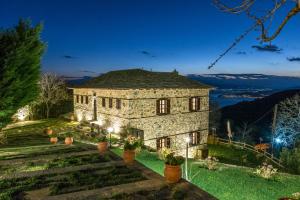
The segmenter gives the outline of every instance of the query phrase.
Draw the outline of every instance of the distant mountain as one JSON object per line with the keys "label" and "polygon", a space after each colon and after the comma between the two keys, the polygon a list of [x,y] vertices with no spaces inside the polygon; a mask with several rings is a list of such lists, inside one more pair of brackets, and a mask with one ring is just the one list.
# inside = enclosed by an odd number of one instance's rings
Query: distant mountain
{"label": "distant mountain", "polygon": [[192,79],[197,80],[204,83],[212,85],[220,89],[237,88],[250,88],[259,89],[263,88],[264,89],[268,88],[274,90],[280,90],[290,88],[300,88],[300,77],[278,76],[273,75],[255,74],[202,74],[204,75],[189,74],[188,77]]}
{"label": "distant mountain", "polygon": [[65,80],[66,83],[69,87],[74,86],[80,85],[84,83],[92,78],[94,78],[89,76],[77,77],[73,77],[63,76],[65,77],[61,77]]}
{"label": "distant mountain", "polygon": [[187,77],[201,82],[210,85],[214,86],[217,88],[211,92],[211,99],[219,103],[220,106],[222,107],[235,104],[244,101],[251,101],[268,96],[276,92],[292,89],[300,89],[300,77],[277,76],[273,75],[255,74],[208,74],[200,75],[191,74],[187,75]]}
{"label": "distant mountain", "polygon": [[290,90],[279,92],[263,98],[248,102],[241,102],[237,104],[225,107],[221,109],[221,116],[222,114],[221,120],[220,133],[223,133],[223,137],[226,130],[226,124],[227,120],[232,120],[234,127],[238,126],[244,122],[251,123],[255,122],[254,125],[258,128],[255,132],[254,138],[262,137],[266,138],[266,135],[269,135],[271,130],[270,126],[272,121],[273,111],[274,106],[287,98],[289,98],[297,94],[300,94],[300,89],[295,90]]}

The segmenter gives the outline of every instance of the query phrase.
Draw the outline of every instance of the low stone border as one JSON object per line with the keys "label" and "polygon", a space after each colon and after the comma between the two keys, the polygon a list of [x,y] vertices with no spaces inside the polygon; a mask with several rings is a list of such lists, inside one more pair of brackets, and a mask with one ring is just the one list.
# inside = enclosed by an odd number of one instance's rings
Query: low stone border
{"label": "low stone border", "polygon": [[6,179],[23,178],[28,178],[36,176],[50,175],[55,174],[60,174],[78,171],[87,170],[94,170],[99,169],[116,166],[124,166],[124,163],[121,161],[109,161],[111,162],[107,162],[92,164],[85,165],[73,166],[62,168],[54,168],[46,170],[35,171],[29,172],[25,172],[8,175],[3,175],[5,176],[0,177],[0,180]]}
{"label": "low stone border", "polygon": [[47,161],[50,160],[55,159],[66,158],[74,156],[79,156],[98,153],[100,152],[97,150],[86,150],[88,151],[70,152],[66,153],[57,155],[49,154],[51,155],[41,155],[31,158],[33,157],[25,158],[20,158],[8,160],[0,160],[0,165],[10,165],[21,164],[27,162]]}
{"label": "low stone border", "polygon": [[50,196],[43,199],[48,200],[71,200],[98,199],[109,198],[115,195],[126,193],[129,194],[141,191],[146,191],[157,190],[161,188],[166,185],[165,183],[159,180],[147,180],[143,181],[140,181],[132,183],[118,185],[106,187],[98,189],[82,191],[54,196]]}

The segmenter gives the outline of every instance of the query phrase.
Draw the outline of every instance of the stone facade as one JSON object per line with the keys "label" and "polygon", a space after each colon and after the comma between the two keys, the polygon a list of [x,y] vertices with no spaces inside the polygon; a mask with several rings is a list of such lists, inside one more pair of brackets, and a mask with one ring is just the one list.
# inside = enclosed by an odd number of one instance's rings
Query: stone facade
{"label": "stone facade", "polygon": [[[209,89],[121,89],[108,89],[86,88],[74,88],[74,113],[78,120],[86,120],[90,121],[95,120],[101,125],[105,125],[107,121],[111,122],[110,126],[114,128],[114,133],[120,133],[122,126],[129,125],[132,127],[143,131],[144,135],[144,144],[156,149],[156,139],[162,137],[170,137],[171,148],[177,149],[179,154],[183,154],[186,144],[185,139],[191,132],[200,131],[200,144],[206,143],[208,132],[209,108]],[[170,103],[170,113],[163,115],[157,115],[157,100],[164,98],[169,99]],[[200,97],[200,110],[192,113],[189,108],[189,99],[192,97]],[[189,148],[189,155],[194,156],[197,146]],[[117,98],[121,103],[121,108],[117,110]],[[109,99],[112,99],[112,108],[109,107]],[[105,108],[102,104],[103,99],[105,99]],[[96,115],[97,119],[94,119]]]}

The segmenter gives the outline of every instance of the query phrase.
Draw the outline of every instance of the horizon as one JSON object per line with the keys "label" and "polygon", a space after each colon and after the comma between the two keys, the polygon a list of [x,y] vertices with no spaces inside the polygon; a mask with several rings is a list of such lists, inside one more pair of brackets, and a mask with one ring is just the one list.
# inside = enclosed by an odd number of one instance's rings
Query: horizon
{"label": "horizon", "polygon": [[[66,76],[94,76],[101,73],[114,70],[141,67],[158,71],[171,71],[176,68],[181,74],[227,74],[233,72],[247,74],[251,73],[284,76],[293,76],[300,77],[300,40],[297,34],[300,16],[295,16],[285,27],[280,35],[271,43],[260,44],[256,39],[259,33],[257,31],[253,31],[211,69],[206,69],[238,36],[251,26],[253,22],[244,15],[233,15],[219,11],[210,1],[201,1],[191,0],[187,2],[182,0],[166,1],[129,0],[122,2],[116,0],[106,1],[99,1],[91,0],[86,2],[72,1],[71,7],[69,2],[31,0],[26,2],[19,0],[4,0],[0,9],[0,19],[6,19],[0,22],[0,28],[10,28],[16,25],[20,18],[30,19],[34,25],[41,22],[45,25],[41,36],[48,46],[42,61],[42,71],[51,72]],[[274,19],[274,27],[283,19],[289,8],[283,8]],[[274,45],[276,51],[263,49],[263,45]]]}

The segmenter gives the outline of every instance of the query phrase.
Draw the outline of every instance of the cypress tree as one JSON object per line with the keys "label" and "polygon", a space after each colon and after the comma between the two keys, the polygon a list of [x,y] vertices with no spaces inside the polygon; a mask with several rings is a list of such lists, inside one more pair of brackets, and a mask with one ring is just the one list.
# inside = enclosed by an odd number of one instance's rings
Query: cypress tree
{"label": "cypress tree", "polygon": [[12,117],[18,109],[26,105],[37,98],[39,92],[38,83],[40,77],[41,59],[45,46],[45,44],[40,40],[40,35],[42,28],[41,24],[36,25],[35,27],[31,26],[30,20],[20,20],[17,26],[13,28],[0,30],[0,130],[6,126],[10,122]]}

